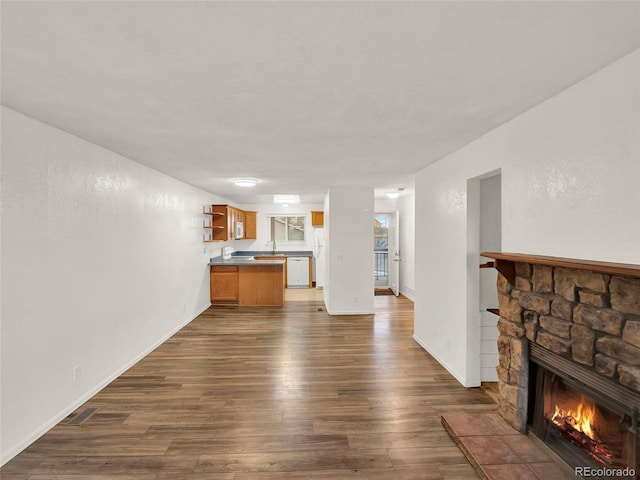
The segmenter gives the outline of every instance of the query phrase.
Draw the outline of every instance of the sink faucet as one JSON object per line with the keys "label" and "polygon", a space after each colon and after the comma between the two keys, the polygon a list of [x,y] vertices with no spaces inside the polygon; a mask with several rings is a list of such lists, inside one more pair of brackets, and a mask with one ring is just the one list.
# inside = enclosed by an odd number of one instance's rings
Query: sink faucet
{"label": "sink faucet", "polygon": [[272,245],[272,254],[275,254],[276,252],[276,242],[277,241],[273,240]]}

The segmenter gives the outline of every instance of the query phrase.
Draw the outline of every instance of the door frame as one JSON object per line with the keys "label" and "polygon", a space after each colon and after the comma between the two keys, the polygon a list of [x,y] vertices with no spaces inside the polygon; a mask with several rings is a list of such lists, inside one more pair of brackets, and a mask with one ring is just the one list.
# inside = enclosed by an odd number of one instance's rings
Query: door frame
{"label": "door frame", "polygon": [[[467,360],[468,384],[478,386],[484,381],[482,373],[482,355],[487,352],[483,352],[482,315],[480,301],[480,271],[479,264],[482,263],[480,239],[482,225],[480,220],[481,212],[480,182],[485,179],[501,175],[501,169],[497,169],[467,180],[467,296],[466,300],[467,310],[466,340],[468,353]],[[502,187],[499,197],[502,198]],[[497,352],[497,342],[495,346]]]}
{"label": "door frame", "polygon": [[[399,296],[400,290],[400,268],[401,258],[400,245],[399,210],[393,211],[382,211],[374,213],[374,217],[383,216],[389,217],[387,260],[387,277],[388,279],[386,288],[390,288],[395,296]],[[375,252],[374,254],[374,263],[375,261]]]}

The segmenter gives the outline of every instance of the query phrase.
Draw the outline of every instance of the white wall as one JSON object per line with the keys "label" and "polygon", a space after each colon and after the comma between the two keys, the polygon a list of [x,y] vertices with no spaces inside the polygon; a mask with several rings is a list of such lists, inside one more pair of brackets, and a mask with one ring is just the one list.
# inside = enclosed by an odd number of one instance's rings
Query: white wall
{"label": "white wall", "polygon": [[[521,117],[503,137],[504,148],[503,191],[503,222],[506,227],[503,234],[503,248],[507,251],[535,252],[540,254],[640,264],[640,49],[630,55]],[[542,231],[550,232],[542,238],[532,232]]]}
{"label": "white wall", "polygon": [[324,290],[324,297],[327,310],[331,315],[344,314],[368,314],[374,312],[373,304],[374,286],[372,246],[374,237],[373,226],[374,203],[373,188],[331,188],[325,202],[325,225],[326,279]]}
{"label": "white wall", "polygon": [[[222,244],[203,244],[202,205],[226,201],[2,106],[2,183],[1,428],[1,456],[3,464],[114,378],[209,306],[209,280],[207,264],[209,257],[218,255]],[[73,367],[80,366],[80,379],[74,384]]]}
{"label": "white wall", "polygon": [[634,263],[640,263],[640,104],[640,49],[555,96],[423,170],[416,176],[416,237],[421,244],[416,253],[416,297],[414,338],[466,386],[478,385],[479,379],[475,375],[479,343],[474,329],[468,326],[466,279],[477,258],[467,258],[467,180],[501,168],[502,177],[502,249],[506,251]]}

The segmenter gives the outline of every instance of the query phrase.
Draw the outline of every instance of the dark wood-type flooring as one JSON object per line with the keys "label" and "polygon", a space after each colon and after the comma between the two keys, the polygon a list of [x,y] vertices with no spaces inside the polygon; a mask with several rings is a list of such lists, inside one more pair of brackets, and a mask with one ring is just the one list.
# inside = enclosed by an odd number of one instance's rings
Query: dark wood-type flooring
{"label": "dark wood-type flooring", "polygon": [[[212,307],[95,396],[0,470],[2,480],[156,479],[217,480],[275,479],[458,480],[479,478],[445,430],[439,416],[444,412],[491,412],[497,406],[482,389],[465,389],[413,340],[413,304],[403,297],[375,296],[376,314],[369,316],[328,316],[319,301],[290,301],[282,308]],[[87,408],[97,409],[79,427],[67,424]]]}

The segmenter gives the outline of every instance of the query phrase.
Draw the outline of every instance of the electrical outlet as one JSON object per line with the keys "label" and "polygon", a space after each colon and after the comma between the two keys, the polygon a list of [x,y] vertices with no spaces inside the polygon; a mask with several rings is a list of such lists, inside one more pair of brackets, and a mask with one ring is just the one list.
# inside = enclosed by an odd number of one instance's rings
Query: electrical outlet
{"label": "electrical outlet", "polygon": [[77,365],[73,367],[72,372],[73,378],[73,382],[74,384],[78,382],[80,380],[81,376],[81,370],[80,365]]}

